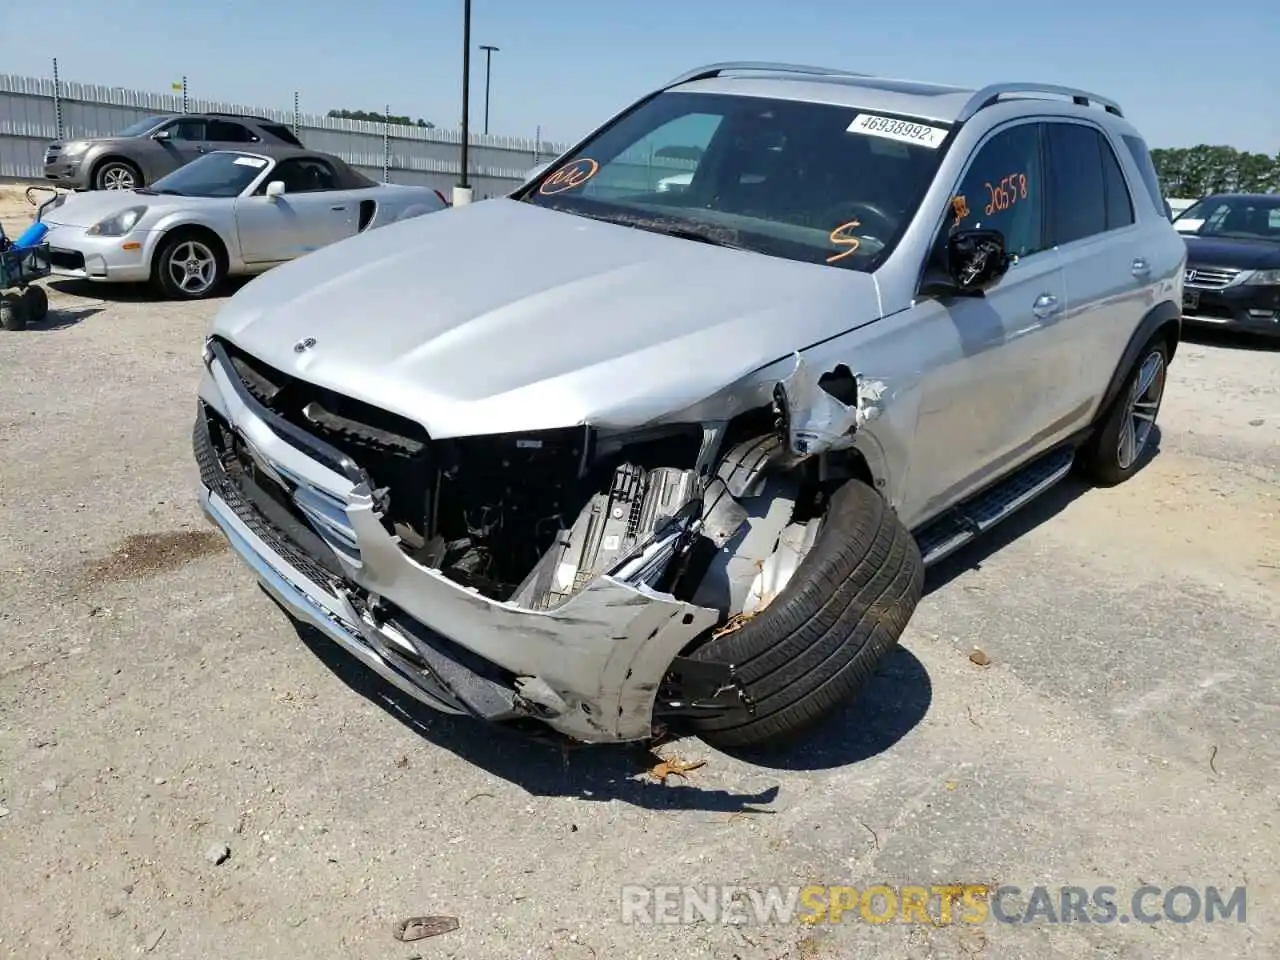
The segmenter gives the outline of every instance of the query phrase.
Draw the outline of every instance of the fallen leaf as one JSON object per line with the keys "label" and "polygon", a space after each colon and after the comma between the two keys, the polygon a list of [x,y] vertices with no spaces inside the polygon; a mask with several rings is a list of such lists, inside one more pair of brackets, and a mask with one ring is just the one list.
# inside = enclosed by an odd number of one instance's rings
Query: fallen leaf
{"label": "fallen leaf", "polygon": [[974,648],[969,655],[969,660],[978,666],[985,667],[991,665],[991,659],[985,652],[978,648]]}
{"label": "fallen leaf", "polygon": [[665,786],[669,777],[673,775],[686,779],[686,774],[705,765],[707,760],[699,760],[688,762],[677,759],[663,759],[648,770],[648,775]]}

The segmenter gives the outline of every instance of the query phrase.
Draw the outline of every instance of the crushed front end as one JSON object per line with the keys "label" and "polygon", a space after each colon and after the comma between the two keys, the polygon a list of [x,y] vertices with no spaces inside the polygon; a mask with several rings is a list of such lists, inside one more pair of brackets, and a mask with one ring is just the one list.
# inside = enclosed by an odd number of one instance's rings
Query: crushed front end
{"label": "crushed front end", "polygon": [[495,721],[533,718],[578,741],[603,742],[646,739],[666,717],[748,708],[729,666],[696,662],[681,655],[721,620],[721,611],[674,597],[668,587],[687,559],[694,529],[731,531],[743,517],[716,515],[706,496],[719,438],[696,425],[615,446],[586,427],[435,441],[420,425],[280,372],[217,337],[208,340],[193,442],[203,485],[202,506],[277,601],[406,693],[439,710]]}

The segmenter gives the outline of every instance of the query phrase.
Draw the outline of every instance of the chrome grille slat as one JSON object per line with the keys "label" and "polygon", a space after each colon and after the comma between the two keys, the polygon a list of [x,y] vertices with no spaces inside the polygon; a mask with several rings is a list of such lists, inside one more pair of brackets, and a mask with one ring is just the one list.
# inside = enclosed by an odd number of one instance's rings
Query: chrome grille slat
{"label": "chrome grille slat", "polygon": [[1222,289],[1234,282],[1241,273],[1240,269],[1234,268],[1195,264],[1188,264],[1184,274],[1184,286],[1195,289],[1212,290]]}

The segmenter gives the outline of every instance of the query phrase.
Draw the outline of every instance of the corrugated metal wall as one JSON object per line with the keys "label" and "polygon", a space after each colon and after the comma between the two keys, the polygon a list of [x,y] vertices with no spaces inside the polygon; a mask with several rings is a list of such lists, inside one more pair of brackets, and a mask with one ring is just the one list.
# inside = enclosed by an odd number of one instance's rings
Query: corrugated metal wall
{"label": "corrugated metal wall", "polygon": [[[63,139],[109,135],[146,116],[182,111],[182,96],[75,83],[60,82],[56,99],[53,79],[0,74],[0,177],[42,179],[45,145],[58,138],[60,113]],[[376,180],[382,180],[385,162],[391,182],[425,184],[447,192],[458,182],[460,131],[391,125],[303,114],[299,116],[299,136],[308,147],[336,154]],[[470,134],[469,173],[477,198],[508,192],[521,181],[530,167],[560,155],[568,145],[546,142],[536,146],[532,138]],[[289,110],[245,106],[189,97],[189,110],[249,113],[292,125],[295,115]]]}

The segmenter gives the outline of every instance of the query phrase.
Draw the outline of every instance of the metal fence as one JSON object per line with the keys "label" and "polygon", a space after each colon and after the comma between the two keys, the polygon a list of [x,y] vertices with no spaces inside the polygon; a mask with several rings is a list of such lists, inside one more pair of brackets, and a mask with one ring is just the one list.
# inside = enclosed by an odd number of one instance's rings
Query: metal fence
{"label": "metal fence", "polygon": [[[45,146],[53,140],[107,136],[146,116],[183,112],[183,94],[159,94],[106,86],[0,74],[0,178],[42,179]],[[373,179],[435,187],[447,194],[460,178],[461,131],[333,118],[278,109],[246,106],[190,97],[186,104],[187,110],[244,113],[265,117],[296,128],[299,137],[308,147],[337,155]],[[529,138],[471,133],[469,140],[469,177],[477,199],[506,193],[520,183],[531,167],[559,156],[568,145]]]}

